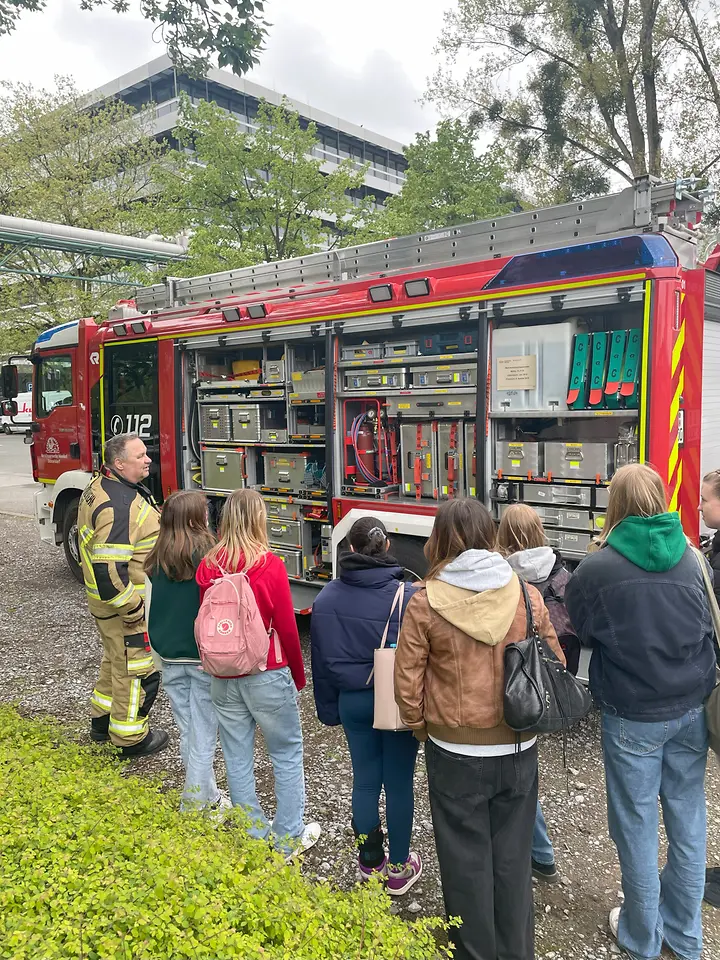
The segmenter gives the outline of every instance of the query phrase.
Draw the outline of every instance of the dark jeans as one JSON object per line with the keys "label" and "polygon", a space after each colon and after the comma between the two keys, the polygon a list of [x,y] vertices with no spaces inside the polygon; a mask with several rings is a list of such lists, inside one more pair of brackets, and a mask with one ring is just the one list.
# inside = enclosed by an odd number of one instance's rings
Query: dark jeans
{"label": "dark jeans", "polygon": [[454,960],[534,960],[534,917],[531,860],[531,850],[537,803],[538,775],[536,745],[520,753],[498,757],[471,757],[450,753],[428,740],[425,750],[432,816],[447,917],[461,917],[462,926],[451,931],[450,937],[455,946]]}
{"label": "dark jeans", "polygon": [[374,692],[370,689],[361,691],[341,691],[339,698],[339,713],[348,743],[353,769],[352,807],[354,826],[358,834],[369,836],[379,824],[379,800],[382,789],[385,788],[387,824],[391,863],[403,863],[408,859],[414,810],[413,779],[418,743],[411,732],[380,731],[373,729]]}

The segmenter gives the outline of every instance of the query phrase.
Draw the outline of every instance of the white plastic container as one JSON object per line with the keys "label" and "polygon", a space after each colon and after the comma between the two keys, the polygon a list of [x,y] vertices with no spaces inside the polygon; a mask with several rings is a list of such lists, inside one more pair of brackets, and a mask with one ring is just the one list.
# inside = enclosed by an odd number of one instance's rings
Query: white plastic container
{"label": "white plastic container", "polygon": [[567,394],[574,334],[578,331],[575,321],[566,322],[525,327],[506,327],[492,331],[492,386],[491,409],[492,413],[534,412],[552,414],[567,410]]}

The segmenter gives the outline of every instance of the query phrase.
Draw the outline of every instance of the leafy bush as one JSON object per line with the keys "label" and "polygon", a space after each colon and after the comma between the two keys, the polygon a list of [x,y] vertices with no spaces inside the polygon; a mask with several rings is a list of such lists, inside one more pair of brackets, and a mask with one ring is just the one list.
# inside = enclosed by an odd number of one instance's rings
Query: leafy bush
{"label": "leafy bush", "polygon": [[388,896],[374,883],[352,893],[340,893],[325,883],[313,883],[302,877],[299,864],[288,865],[264,843],[250,839],[243,829],[216,828],[202,815],[179,814],[177,794],[161,792],[156,784],[123,774],[123,766],[104,750],[70,742],[60,726],[52,722],[23,719],[11,708],[0,705],[0,957],[15,960],[240,960],[360,958],[364,960],[429,960],[443,954],[432,932],[444,924],[435,918],[408,924],[390,913]]}

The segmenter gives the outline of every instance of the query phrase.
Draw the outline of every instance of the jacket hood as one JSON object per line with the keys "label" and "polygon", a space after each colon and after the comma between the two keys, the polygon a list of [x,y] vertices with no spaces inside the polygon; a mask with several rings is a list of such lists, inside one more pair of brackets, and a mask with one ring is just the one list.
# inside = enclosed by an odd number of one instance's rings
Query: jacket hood
{"label": "jacket hood", "polygon": [[340,579],[346,583],[358,586],[382,586],[393,580],[402,580],[405,571],[395,558],[387,554],[381,557],[372,557],[350,551],[341,555],[339,559]]}
{"label": "jacket hood", "polygon": [[648,517],[628,517],[617,525],[607,537],[607,543],[628,560],[648,572],[666,572],[678,564],[682,558],[687,547],[687,540],[683,531],[678,512],[671,512]]}
{"label": "jacket hood", "polygon": [[554,551],[548,545],[516,552],[507,558],[509,564],[518,575],[527,582],[534,583],[545,581],[551,574],[557,561]]}
{"label": "jacket hood", "polygon": [[520,596],[520,583],[507,561],[498,554],[483,550],[468,550],[442,569],[437,579],[429,580],[426,585],[428,601],[433,610],[454,626],[477,641],[493,646],[505,639],[516,614]]}

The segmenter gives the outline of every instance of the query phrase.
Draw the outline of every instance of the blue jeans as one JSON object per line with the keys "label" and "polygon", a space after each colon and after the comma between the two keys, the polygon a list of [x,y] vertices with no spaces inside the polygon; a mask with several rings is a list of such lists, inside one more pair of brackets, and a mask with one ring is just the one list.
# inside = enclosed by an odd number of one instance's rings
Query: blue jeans
{"label": "blue jeans", "polygon": [[[284,852],[290,852],[293,846],[287,841],[302,836],[305,799],[302,732],[297,702],[297,692],[289,668],[284,667],[235,679],[212,678],[212,700],[218,714],[221,742],[225,760],[229,790],[233,804],[244,809],[251,823],[249,834],[259,839],[271,837],[275,845]],[[262,732],[273,767],[275,783],[276,813],[271,826],[257,798],[254,771],[254,747],[256,726]]]}
{"label": "blue jeans", "polygon": [[414,812],[413,777],[419,743],[410,731],[382,731],[373,729],[374,703],[374,691],[369,689],[361,691],[341,691],[339,697],[339,714],[347,740],[353,768],[352,808],[354,825],[358,834],[367,836],[380,824],[379,803],[381,791],[385,788],[389,859],[392,864],[404,864],[409,854]]}
{"label": "blue jeans", "polygon": [[[604,711],[601,720],[607,791],[609,830],[619,855],[625,899],[620,914],[618,937],[619,945],[636,958],[658,958],[664,941],[682,960],[699,960],[702,947],[701,905],[704,890],[706,845],[706,813],[704,783],[708,745],[704,709],[701,705],[678,719],[664,722],[631,722]],[[658,877],[658,795],[661,803],[668,842],[667,862]]]}
{"label": "blue jeans", "polygon": [[542,865],[549,866],[555,862],[555,858],[553,846],[549,838],[546,824],[539,800],[537,803],[532,845],[532,859]]}
{"label": "blue jeans", "polygon": [[180,752],[186,774],[184,788],[181,800],[181,810],[203,807],[218,801],[220,794],[216,783],[213,766],[218,736],[218,719],[210,696],[211,678],[197,664],[165,662],[162,670],[163,686],[170,702],[174,718],[180,733]]}

